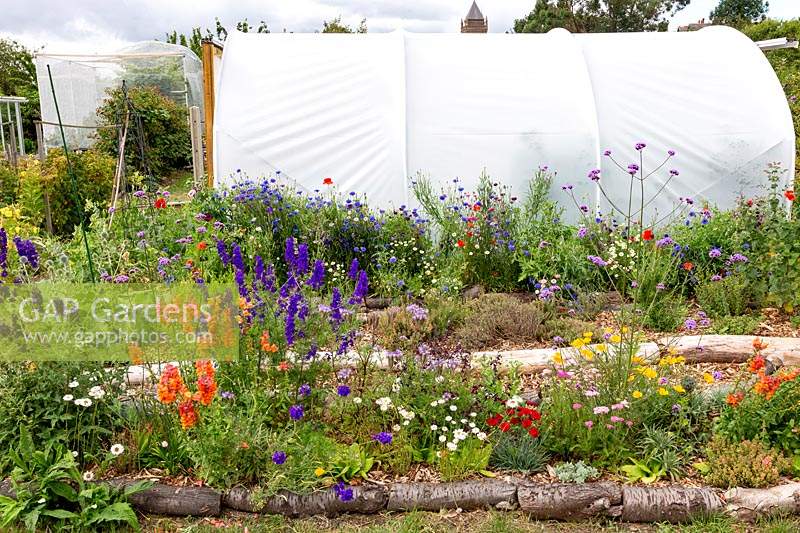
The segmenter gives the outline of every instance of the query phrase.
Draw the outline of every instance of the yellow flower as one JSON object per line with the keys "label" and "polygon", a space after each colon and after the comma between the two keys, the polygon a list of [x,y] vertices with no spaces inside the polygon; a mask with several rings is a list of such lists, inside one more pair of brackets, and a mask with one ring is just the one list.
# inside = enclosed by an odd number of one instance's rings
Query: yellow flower
{"label": "yellow flower", "polygon": [[587,331],[583,333],[583,336],[587,338],[592,338],[593,334],[593,332],[591,331]]}
{"label": "yellow flower", "polygon": [[314,472],[314,474],[318,477],[320,477],[326,473],[326,472],[323,468],[319,467],[317,467]]}
{"label": "yellow flower", "polygon": [[641,392],[638,390],[637,390],[632,393],[633,398],[639,399],[640,398],[643,396],[642,392]]}
{"label": "yellow flower", "polygon": [[703,374],[703,378],[706,382],[710,384],[714,382],[715,380],[712,374],[711,374],[707,372]]}
{"label": "yellow flower", "polygon": [[635,378],[633,374],[631,374],[628,376],[628,380],[627,380],[629,383],[634,381]]}
{"label": "yellow flower", "polygon": [[628,332],[629,331],[628,327],[622,327],[621,331],[622,331],[623,334]]}
{"label": "yellow flower", "polygon": [[640,356],[633,356],[631,360],[634,364],[640,364],[638,365],[644,364],[645,360]]}
{"label": "yellow flower", "polygon": [[656,378],[658,374],[657,373],[654,369],[650,367],[646,367],[641,372],[646,378],[650,379],[654,379]]}
{"label": "yellow flower", "polygon": [[677,393],[681,394],[686,392],[684,388],[680,385],[675,385],[672,387]]}
{"label": "yellow flower", "polygon": [[613,343],[620,343],[621,341],[621,337],[619,334],[615,334],[610,337],[610,341]]}
{"label": "yellow flower", "polygon": [[602,344],[599,344],[595,347],[596,351],[600,352],[601,353],[605,352],[607,348],[605,343],[600,343]]}
{"label": "yellow flower", "polygon": [[589,361],[593,360],[594,354],[591,350],[584,348],[580,349],[580,353],[585,359]]}
{"label": "yellow flower", "polygon": [[582,339],[578,338],[579,339],[576,339],[571,342],[571,346],[575,348],[580,348],[584,346],[585,346],[586,342]]}
{"label": "yellow flower", "polygon": [[564,362],[563,356],[562,356],[560,352],[557,352],[553,355],[552,360],[557,364],[563,364]]}
{"label": "yellow flower", "polygon": [[663,387],[659,387],[658,392],[658,394],[662,396],[666,396],[670,394],[669,393],[668,390]]}

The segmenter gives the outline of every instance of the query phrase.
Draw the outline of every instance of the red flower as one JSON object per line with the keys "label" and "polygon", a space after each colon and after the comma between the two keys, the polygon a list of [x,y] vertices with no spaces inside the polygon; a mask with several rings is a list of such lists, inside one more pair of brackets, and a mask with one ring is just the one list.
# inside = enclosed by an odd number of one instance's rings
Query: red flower
{"label": "red flower", "polygon": [[749,371],[755,373],[759,370],[765,367],[765,360],[763,356],[758,355],[751,360],[749,364]]}
{"label": "red flower", "polygon": [[492,427],[497,426],[500,422],[502,420],[502,416],[498,415],[493,416],[488,419],[487,420],[487,424]]}
{"label": "red flower", "polygon": [[155,201],[154,206],[155,208],[160,209],[165,208],[167,205],[166,201],[162,196]]}
{"label": "red flower", "polygon": [[457,246],[460,248],[463,248],[465,246],[465,242],[463,240],[459,239],[457,242]]}
{"label": "red flower", "polygon": [[527,418],[523,420],[521,424],[523,428],[527,429],[531,427],[533,423],[533,421],[529,418]]}
{"label": "red flower", "polygon": [[323,179],[323,184],[328,186],[333,185],[333,181],[332,178],[328,177],[327,177]]}
{"label": "red flower", "polygon": [[538,420],[537,421],[541,419],[541,414],[539,411],[535,410],[534,410],[531,416],[532,416],[534,420]]}
{"label": "red flower", "polygon": [[786,190],[784,193],[784,195],[788,201],[794,201],[796,197],[795,194],[796,193],[792,190]]}
{"label": "red flower", "polygon": [[502,432],[506,432],[510,430],[511,426],[510,423],[506,422],[502,422],[499,427]]}
{"label": "red flower", "polygon": [[539,436],[539,432],[537,428],[533,427],[528,432],[531,437],[535,438]]}
{"label": "red flower", "polygon": [[731,406],[735,407],[741,402],[744,397],[744,392],[738,392],[734,394],[729,394],[726,399],[726,403]]}
{"label": "red flower", "polygon": [[481,205],[479,204],[474,204],[473,209],[476,212],[481,210]]}
{"label": "red flower", "polygon": [[650,229],[646,229],[642,234],[642,236],[643,240],[648,241],[653,240],[654,236],[653,231]]}
{"label": "red flower", "polygon": [[682,268],[687,271],[688,271],[692,270],[694,266],[692,262],[690,262],[686,261],[688,262],[683,263]]}
{"label": "red flower", "polygon": [[207,247],[207,243],[204,241],[202,241],[197,244],[197,249],[201,251],[205,250]]}

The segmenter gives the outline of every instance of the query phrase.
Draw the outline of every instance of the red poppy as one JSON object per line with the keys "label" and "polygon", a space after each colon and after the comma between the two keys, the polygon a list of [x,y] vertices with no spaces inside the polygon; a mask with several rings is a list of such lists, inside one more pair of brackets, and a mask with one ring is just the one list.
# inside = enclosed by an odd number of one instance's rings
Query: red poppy
{"label": "red poppy", "polygon": [[155,208],[160,209],[165,208],[167,205],[166,200],[162,197],[160,198],[159,198],[155,201],[154,206]]}
{"label": "red poppy", "polygon": [[465,246],[465,242],[462,240],[460,238],[457,242],[457,246],[461,248],[463,248]]}
{"label": "red poppy", "polygon": [[473,209],[476,212],[481,210],[481,205],[479,204],[474,204]]}
{"label": "red poppy", "polygon": [[538,437],[539,433],[538,429],[534,427],[528,431],[528,432],[530,436],[534,438]]}
{"label": "red poppy", "polygon": [[523,420],[521,424],[523,428],[527,429],[531,427],[533,423],[533,421],[529,418],[527,418]]}
{"label": "red poppy", "polygon": [[508,422],[504,422],[500,424],[499,428],[502,432],[506,432],[510,430],[511,426],[512,425]]}
{"label": "red poppy", "polygon": [[197,243],[197,249],[201,251],[205,250],[207,247],[207,243],[204,241],[199,241],[201,242]]}
{"label": "red poppy", "polygon": [[643,240],[648,241],[653,240],[654,236],[653,232],[651,229],[647,229],[643,232],[642,236]]}
{"label": "red poppy", "polygon": [[328,177],[327,177],[323,179],[323,184],[328,186],[333,185],[333,181],[332,178]]}
{"label": "red poppy", "polygon": [[690,262],[686,261],[688,262],[683,263],[682,268],[687,271],[688,271],[692,270],[694,266],[692,262]]}
{"label": "red poppy", "polygon": [[538,421],[539,420],[541,419],[541,414],[539,411],[535,410],[534,410],[531,416],[532,416],[533,419]]}
{"label": "red poppy", "polygon": [[784,196],[790,201],[794,201],[796,197],[795,194],[796,193],[792,190],[787,190],[784,192]]}

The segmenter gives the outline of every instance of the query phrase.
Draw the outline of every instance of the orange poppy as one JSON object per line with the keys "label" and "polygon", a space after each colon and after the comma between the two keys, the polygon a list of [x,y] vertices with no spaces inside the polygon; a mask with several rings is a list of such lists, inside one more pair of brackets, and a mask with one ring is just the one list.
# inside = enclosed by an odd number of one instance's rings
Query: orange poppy
{"label": "orange poppy", "polygon": [[154,206],[154,207],[158,209],[162,209],[166,207],[167,205],[166,201],[162,196],[155,201]]}
{"label": "orange poppy", "polygon": [[692,262],[690,262],[686,261],[688,262],[683,263],[682,268],[687,271],[688,271],[692,270],[694,266]]}
{"label": "orange poppy", "polygon": [[197,249],[201,251],[205,250],[207,247],[207,243],[204,241],[200,241],[197,245]]}

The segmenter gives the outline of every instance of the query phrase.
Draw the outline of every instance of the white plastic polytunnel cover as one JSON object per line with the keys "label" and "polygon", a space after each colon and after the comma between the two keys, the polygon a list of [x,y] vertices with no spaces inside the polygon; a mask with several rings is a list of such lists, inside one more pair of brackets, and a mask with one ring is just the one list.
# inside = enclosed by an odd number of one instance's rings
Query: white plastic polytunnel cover
{"label": "white plastic polytunnel cover", "polygon": [[[667,215],[682,196],[729,208],[738,195],[756,193],[766,184],[765,169],[770,162],[781,162],[790,181],[794,167],[794,130],[785,94],[763,53],[745,35],[726,27],[709,27],[696,32],[665,33],[575,34],[556,29],[546,34],[411,34],[403,32],[360,35],[324,34],[233,34],[226,42],[216,103],[214,133],[216,183],[275,175],[309,191],[322,188],[323,178],[331,178],[339,190],[366,193],[372,205],[414,204],[410,181],[419,173],[441,183],[458,176],[469,188],[484,171],[522,195],[536,168],[545,165],[557,173],[551,196],[572,205],[560,187],[571,183],[578,198],[606,212],[607,202],[587,175],[591,169],[601,169],[601,181],[612,202],[628,201],[630,178],[624,168],[630,163],[641,164],[646,174],[658,167],[672,149],[676,155],[648,179],[646,198],[664,186],[662,194],[646,208],[650,218]],[[633,149],[638,141],[648,145],[640,154]],[[611,149],[614,160],[602,154]],[[680,175],[668,177],[673,168]]]}

